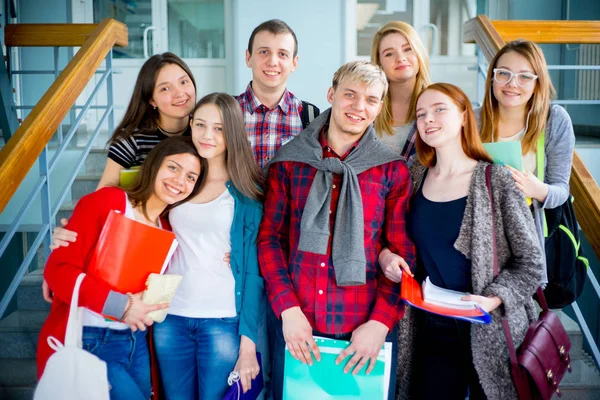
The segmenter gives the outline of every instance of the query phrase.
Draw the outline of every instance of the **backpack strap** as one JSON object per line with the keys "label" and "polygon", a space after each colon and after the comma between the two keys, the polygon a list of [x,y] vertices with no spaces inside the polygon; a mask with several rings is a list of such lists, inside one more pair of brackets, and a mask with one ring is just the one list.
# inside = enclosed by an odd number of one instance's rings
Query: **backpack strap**
{"label": "backpack strap", "polygon": [[[545,130],[543,130],[539,136],[537,141],[536,154],[536,162],[537,176],[540,181],[544,182],[545,175],[544,167],[545,145]],[[542,213],[542,221],[544,238],[548,238],[548,228],[545,213]]]}
{"label": "backpack strap", "polygon": [[302,110],[300,116],[303,128],[304,130],[320,113],[320,109],[311,103],[305,101],[301,101],[302,105]]}

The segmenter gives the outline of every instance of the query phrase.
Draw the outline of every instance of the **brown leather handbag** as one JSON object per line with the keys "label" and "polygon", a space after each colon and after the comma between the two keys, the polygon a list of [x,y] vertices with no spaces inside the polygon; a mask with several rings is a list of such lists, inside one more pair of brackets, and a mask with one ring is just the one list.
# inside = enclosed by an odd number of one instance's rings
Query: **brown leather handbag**
{"label": "brown leather handbag", "polygon": [[[538,301],[542,309],[537,320],[531,324],[520,347],[516,351],[507,320],[503,318],[502,322],[508,348],[511,366],[511,375],[520,400],[536,399],[549,400],[555,392],[560,398],[562,394],[558,387],[567,370],[572,371],[569,352],[571,348],[571,344],[567,334],[558,317],[553,312],[549,311],[543,291],[540,286],[537,290]],[[494,219],[494,208],[491,184],[491,165],[486,168],[486,183],[491,202],[492,212],[492,226],[495,226]],[[493,240],[494,276],[498,276],[499,270],[496,248],[496,234],[494,228],[492,234]]]}

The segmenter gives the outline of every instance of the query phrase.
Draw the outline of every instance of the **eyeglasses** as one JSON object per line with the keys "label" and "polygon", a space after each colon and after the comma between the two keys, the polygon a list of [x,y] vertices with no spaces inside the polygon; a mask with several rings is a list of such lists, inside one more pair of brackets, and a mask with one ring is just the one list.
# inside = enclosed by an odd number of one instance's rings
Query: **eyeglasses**
{"label": "eyeglasses", "polygon": [[534,74],[528,72],[514,73],[508,70],[500,68],[496,68],[492,70],[494,74],[493,79],[497,82],[501,84],[508,84],[515,76],[516,80],[516,84],[521,87],[529,87],[533,85],[538,76]]}

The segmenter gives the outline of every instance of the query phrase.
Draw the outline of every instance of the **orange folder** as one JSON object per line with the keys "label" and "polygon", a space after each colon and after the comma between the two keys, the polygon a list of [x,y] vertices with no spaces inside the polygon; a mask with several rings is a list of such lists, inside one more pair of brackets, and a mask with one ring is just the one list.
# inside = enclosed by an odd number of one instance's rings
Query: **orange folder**
{"label": "orange folder", "polygon": [[436,314],[453,318],[465,320],[470,322],[487,324],[491,322],[491,316],[487,312],[480,308],[466,309],[457,309],[434,304],[424,301],[421,284],[415,280],[412,276],[403,271],[401,286],[401,298],[414,307]]}
{"label": "orange folder", "polygon": [[105,223],[95,248],[89,268],[90,273],[106,282],[115,290],[122,293],[130,292],[137,293],[144,290],[146,281],[150,273],[163,273],[178,244],[173,233],[163,229],[147,225],[129,218],[118,211],[112,210]]}

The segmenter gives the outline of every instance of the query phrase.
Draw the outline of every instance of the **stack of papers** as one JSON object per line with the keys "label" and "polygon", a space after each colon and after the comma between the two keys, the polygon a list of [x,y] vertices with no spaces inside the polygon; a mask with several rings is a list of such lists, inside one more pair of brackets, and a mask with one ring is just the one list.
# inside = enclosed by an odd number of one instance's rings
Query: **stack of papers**
{"label": "stack of papers", "polygon": [[434,293],[440,293],[436,290],[442,290],[444,293],[441,297],[434,295],[433,302],[431,297],[426,301],[423,295],[423,289],[419,283],[410,275],[403,271],[401,286],[401,297],[409,304],[417,308],[436,314],[449,317],[468,321],[474,323],[478,323],[487,324],[491,322],[491,316],[476,304],[474,306],[469,302],[465,302],[459,299],[466,294],[437,287],[433,285],[428,289],[430,294],[432,288]]}

